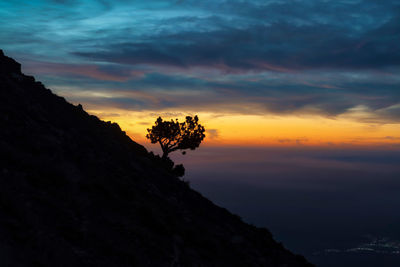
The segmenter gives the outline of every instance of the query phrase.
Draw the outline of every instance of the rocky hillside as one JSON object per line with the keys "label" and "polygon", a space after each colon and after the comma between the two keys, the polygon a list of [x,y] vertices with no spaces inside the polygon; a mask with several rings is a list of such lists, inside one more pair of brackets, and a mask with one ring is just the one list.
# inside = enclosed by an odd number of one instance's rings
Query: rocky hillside
{"label": "rocky hillside", "polygon": [[85,112],[80,105],[74,106],[61,97],[55,95],[32,77],[22,74],[20,64],[7,57],[0,50],[0,257],[2,266],[182,266],[311,266],[303,257],[294,255],[274,240],[268,230],[254,227],[242,222],[240,218],[217,206],[192,189],[166,169],[142,146],[133,141],[114,123],[105,122]]}

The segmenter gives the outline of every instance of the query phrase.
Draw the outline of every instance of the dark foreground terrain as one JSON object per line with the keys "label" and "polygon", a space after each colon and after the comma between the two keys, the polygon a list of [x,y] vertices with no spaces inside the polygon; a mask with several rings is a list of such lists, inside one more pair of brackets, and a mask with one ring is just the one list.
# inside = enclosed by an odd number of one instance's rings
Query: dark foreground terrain
{"label": "dark foreground terrain", "polygon": [[176,177],[140,145],[134,142],[115,124],[101,121],[97,117],[89,115],[79,106],[70,105],[64,98],[56,96],[33,78],[22,74],[18,63],[4,55],[0,49],[0,252],[1,266],[312,266],[303,257],[294,255],[274,240],[268,230],[254,227],[243,222],[239,218],[209,201]]}

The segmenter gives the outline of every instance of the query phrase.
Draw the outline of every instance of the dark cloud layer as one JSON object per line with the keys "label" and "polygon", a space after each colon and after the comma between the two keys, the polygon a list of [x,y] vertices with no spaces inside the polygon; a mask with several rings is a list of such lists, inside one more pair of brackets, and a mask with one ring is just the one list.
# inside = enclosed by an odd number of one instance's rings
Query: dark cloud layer
{"label": "dark cloud layer", "polygon": [[[147,43],[139,42],[112,44],[101,52],[76,52],[77,55],[92,59],[132,65],[141,64],[149,64],[170,65],[185,68],[198,66],[219,68],[229,71],[249,71],[253,70],[262,71],[279,71],[286,72],[294,70],[317,69],[323,68],[330,69],[373,69],[400,66],[400,48],[398,44],[400,40],[400,30],[398,26],[399,17],[393,17],[389,21],[377,28],[363,33],[359,36],[351,36],[350,31],[343,27],[337,27],[325,24],[305,25],[301,26],[280,22],[269,25],[252,25],[247,28],[241,29],[228,27],[214,31],[206,32],[186,32],[159,36]],[[190,40],[186,42],[179,42],[179,40]]]}
{"label": "dark cloud layer", "polygon": [[78,92],[106,92],[108,97],[101,97],[90,94],[80,100],[96,105],[109,105],[134,110],[190,107],[199,110],[236,112],[250,114],[274,113],[281,114],[296,113],[307,113],[331,116],[362,110],[364,114],[353,118],[383,123],[400,121],[400,26],[400,2],[395,0],[382,2],[361,0],[316,1],[238,1],[207,0],[201,1],[120,1],[34,0],[22,5],[17,1],[0,2],[0,18],[8,23],[0,25],[0,46],[10,55],[15,57],[24,64],[26,71],[36,75],[47,84],[77,99],[83,95]]}

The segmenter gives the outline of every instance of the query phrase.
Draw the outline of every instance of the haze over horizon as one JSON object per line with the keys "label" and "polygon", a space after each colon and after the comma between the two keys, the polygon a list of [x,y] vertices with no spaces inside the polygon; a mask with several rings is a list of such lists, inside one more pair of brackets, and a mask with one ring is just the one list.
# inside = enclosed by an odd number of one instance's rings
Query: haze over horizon
{"label": "haze over horizon", "polygon": [[400,6],[398,1],[375,2],[362,0],[330,1],[210,1],[112,1],[36,0],[32,1],[1,1],[0,6],[0,19],[4,22],[0,26],[0,47],[10,56],[22,63],[24,72],[35,76],[49,88],[76,104],[81,103],[85,109],[103,119],[118,122],[134,140],[144,143],[146,131],[159,115],[167,119],[197,113],[208,131],[205,144],[212,146],[264,146],[371,147],[398,148],[400,144],[400,31],[398,26]]}

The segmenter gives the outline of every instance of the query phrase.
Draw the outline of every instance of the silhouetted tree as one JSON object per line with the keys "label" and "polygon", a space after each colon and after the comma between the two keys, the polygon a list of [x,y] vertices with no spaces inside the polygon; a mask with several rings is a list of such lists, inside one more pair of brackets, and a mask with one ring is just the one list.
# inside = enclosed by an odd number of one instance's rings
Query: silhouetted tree
{"label": "silhouetted tree", "polygon": [[[168,158],[168,154],[174,151],[179,150],[183,150],[189,149],[193,150],[197,148],[205,137],[205,129],[200,123],[197,115],[192,118],[191,116],[187,116],[185,121],[181,123],[178,122],[178,119],[169,121],[165,121],[160,117],[156,120],[155,125],[151,129],[147,129],[148,133],[146,137],[151,140],[152,144],[159,143],[163,152],[162,158],[164,159]],[[186,153],[184,150],[182,154]]]}

